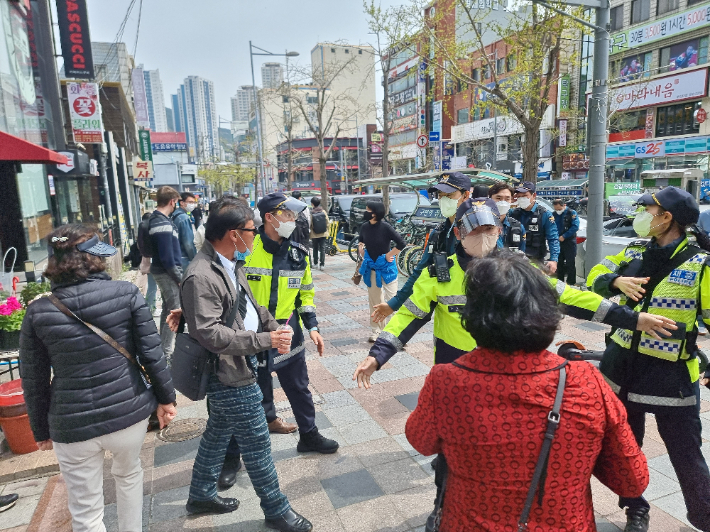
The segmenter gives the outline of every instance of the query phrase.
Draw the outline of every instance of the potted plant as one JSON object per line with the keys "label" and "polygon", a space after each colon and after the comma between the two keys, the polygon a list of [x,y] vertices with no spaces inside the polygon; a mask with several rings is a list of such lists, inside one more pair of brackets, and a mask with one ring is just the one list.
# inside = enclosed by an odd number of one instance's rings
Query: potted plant
{"label": "potted plant", "polygon": [[19,349],[20,329],[26,311],[15,297],[9,297],[4,304],[0,304],[0,330],[2,337],[2,350],[14,350]]}

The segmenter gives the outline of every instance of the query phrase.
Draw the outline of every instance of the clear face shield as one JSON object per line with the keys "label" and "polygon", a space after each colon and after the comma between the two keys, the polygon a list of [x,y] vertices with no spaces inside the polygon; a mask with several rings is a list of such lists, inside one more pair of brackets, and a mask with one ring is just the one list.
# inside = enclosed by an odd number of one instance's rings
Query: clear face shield
{"label": "clear face shield", "polygon": [[458,226],[461,240],[477,228],[483,226],[494,226],[498,228],[503,227],[498,215],[495,214],[488,205],[474,205],[472,209],[468,210],[458,222]]}

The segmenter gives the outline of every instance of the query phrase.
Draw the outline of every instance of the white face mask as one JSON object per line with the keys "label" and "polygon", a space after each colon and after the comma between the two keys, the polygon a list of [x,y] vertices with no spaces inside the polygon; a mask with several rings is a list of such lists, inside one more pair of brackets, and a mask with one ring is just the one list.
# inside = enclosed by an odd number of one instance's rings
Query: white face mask
{"label": "white face mask", "polygon": [[530,198],[526,197],[521,197],[517,199],[517,206],[522,209],[526,209],[530,206],[531,202]]}
{"label": "white face mask", "polygon": [[499,235],[497,234],[479,234],[475,235],[467,235],[462,242],[464,250],[469,256],[481,258],[486,256],[496,248]]}
{"label": "white face mask", "polygon": [[188,213],[191,213],[197,206],[197,204],[195,203],[186,203],[185,207],[185,211]]}
{"label": "white face mask", "polygon": [[497,201],[496,205],[501,216],[505,216],[509,212],[511,204],[510,202],[506,201]]}
{"label": "white face mask", "polygon": [[440,208],[441,212],[444,217],[448,218],[455,215],[458,207],[458,200],[446,197],[441,197],[439,201]]}
{"label": "white face mask", "polygon": [[559,207],[555,207],[555,209],[556,213],[561,214],[563,211],[564,213],[565,208],[563,207],[557,208]]}
{"label": "white face mask", "polygon": [[634,219],[633,224],[633,228],[636,233],[641,237],[646,237],[650,235],[652,229],[659,227],[661,225],[665,224],[665,221],[659,224],[652,228],[651,225],[654,217],[662,215],[663,213],[657,214],[659,215],[654,215],[649,212],[644,210],[643,212],[638,213]]}
{"label": "white face mask", "polygon": [[279,227],[276,227],[272,224],[271,224],[277,233],[279,237],[284,238],[289,238],[294,231],[296,227],[296,221],[290,221],[286,222],[282,221],[279,221],[280,224]]}

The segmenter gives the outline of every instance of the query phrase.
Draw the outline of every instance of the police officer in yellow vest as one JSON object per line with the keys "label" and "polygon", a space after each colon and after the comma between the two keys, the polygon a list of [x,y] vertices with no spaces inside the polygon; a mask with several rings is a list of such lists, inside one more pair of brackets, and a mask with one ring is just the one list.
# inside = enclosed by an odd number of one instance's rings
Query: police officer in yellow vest
{"label": "police officer in yellow vest", "polygon": [[[699,365],[696,356],[696,320],[699,315],[710,324],[710,273],[708,269],[708,255],[688,239],[685,229],[698,221],[699,210],[694,198],[682,189],[667,187],[657,192],[644,194],[637,203],[641,207],[634,220],[634,228],[640,237],[651,237],[650,243],[643,240],[633,242],[617,255],[607,257],[590,272],[587,283],[592,290],[606,297],[621,294],[622,303],[637,310],[676,320],[678,328],[671,337],[661,340],[621,327],[612,334],[600,368],[606,380],[626,405],[630,425],[639,444],[643,441],[646,412],[655,414],[658,430],[665,443],[683,493],[690,523],[701,530],[710,532],[710,474],[701,450],[701,423],[699,415]],[[620,499],[619,506],[626,509],[627,521],[626,532],[646,532],[649,522],[649,504],[641,497],[637,499]]]}
{"label": "police officer in yellow vest", "polygon": [[[460,313],[466,300],[464,282],[466,269],[471,261],[487,255],[496,248],[502,225],[496,203],[490,198],[479,198],[472,200],[466,200],[456,212],[454,231],[459,241],[455,254],[449,257],[449,280],[442,283],[433,268],[425,270],[415,284],[413,293],[387,325],[370,350],[369,355],[358,367],[352,379],[369,389],[371,375],[391,358],[396,352],[403,351],[403,345],[434,316],[434,336],[435,364],[450,363],[462,355],[474,350],[476,342],[462,326]],[[550,277],[550,282],[556,289],[566,314],[577,318],[635,329],[642,328],[657,336],[672,320],[637,313],[626,307],[618,305],[591,292],[581,291]],[[446,464],[440,455],[436,465],[436,485],[441,488]],[[426,532],[433,530],[434,514],[427,521]]]}
{"label": "police officer in yellow vest", "polygon": [[315,423],[315,407],[308,387],[309,381],[305,357],[304,336],[301,324],[307,329],[321,356],[324,348],[323,340],[319,333],[314,300],[314,288],[307,247],[290,240],[298,214],[306,208],[305,203],[278,193],[270,193],[257,204],[264,224],[258,230],[251,255],[245,258],[244,271],[255,298],[259,304],[265,306],[280,324],[288,323],[294,331],[290,353],[280,354],[272,348],[267,359],[261,360],[258,369],[258,382],[264,396],[263,404],[270,430],[274,432],[289,432],[296,430],[276,416],[273,397],[272,370],[276,371],[280,383],[291,405],[300,433],[300,440],[297,447],[298,452],[316,451],[322,453],[335,453],[338,448],[338,443],[321,435]]}

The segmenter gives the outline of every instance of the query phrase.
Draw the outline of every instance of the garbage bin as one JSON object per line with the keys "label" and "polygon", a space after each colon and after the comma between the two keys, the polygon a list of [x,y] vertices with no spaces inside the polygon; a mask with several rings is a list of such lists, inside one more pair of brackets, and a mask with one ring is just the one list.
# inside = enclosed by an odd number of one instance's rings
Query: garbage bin
{"label": "garbage bin", "polygon": [[0,425],[11,450],[15,454],[26,454],[38,450],[33,434],[31,430],[20,378],[0,385]]}

